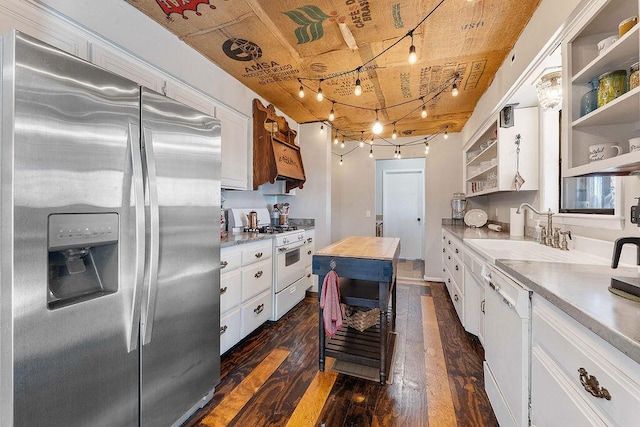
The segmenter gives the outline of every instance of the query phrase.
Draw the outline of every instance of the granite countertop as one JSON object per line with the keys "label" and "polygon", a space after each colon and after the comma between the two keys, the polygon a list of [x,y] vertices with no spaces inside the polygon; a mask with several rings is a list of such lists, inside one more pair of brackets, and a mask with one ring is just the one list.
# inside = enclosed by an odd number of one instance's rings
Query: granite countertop
{"label": "granite countertop", "polygon": [[[606,341],[636,362],[640,364],[640,303],[625,299],[610,292],[608,288],[612,276],[639,277],[638,269],[631,267],[621,267],[613,269],[606,265],[595,265],[498,259],[495,264],[504,271]],[[471,228],[461,224],[443,224],[442,227],[462,239],[491,239],[532,240],[526,237],[511,237],[508,232],[494,232],[485,227]]]}

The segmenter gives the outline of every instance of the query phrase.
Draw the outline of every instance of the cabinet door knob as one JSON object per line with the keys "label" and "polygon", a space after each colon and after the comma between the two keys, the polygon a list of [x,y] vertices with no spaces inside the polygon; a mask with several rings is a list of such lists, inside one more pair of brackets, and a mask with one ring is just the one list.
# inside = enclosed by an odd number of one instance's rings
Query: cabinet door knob
{"label": "cabinet door knob", "polygon": [[455,265],[455,270],[458,271],[459,270],[459,266],[457,265]]}
{"label": "cabinet door knob", "polygon": [[445,248],[443,248],[442,250],[443,254],[445,252]]}
{"label": "cabinet door knob", "polygon": [[310,249],[307,254],[310,255],[312,254],[312,252]]}
{"label": "cabinet door knob", "polygon": [[220,294],[222,294],[226,293],[226,292],[228,288],[226,285],[224,288],[220,288]]}
{"label": "cabinet door knob", "polygon": [[263,311],[264,307],[264,304],[260,304],[253,310],[255,314],[259,314]]}
{"label": "cabinet door knob", "polygon": [[254,276],[255,278],[259,278],[263,275],[263,271],[261,270],[257,272],[256,272]]}
{"label": "cabinet door knob", "polygon": [[459,251],[456,247],[455,252],[457,255],[459,252]]}
{"label": "cabinet door knob", "polygon": [[228,262],[226,261],[221,261],[220,264],[220,268],[223,269],[227,266],[228,266]]}
{"label": "cabinet door knob", "polygon": [[263,255],[263,253],[261,252],[259,252],[255,254],[256,259],[257,258],[261,258]]}
{"label": "cabinet door knob", "polygon": [[595,376],[589,375],[585,368],[580,368],[578,369],[580,381],[586,391],[590,393],[593,396],[599,398],[603,398],[607,400],[611,400],[611,396],[607,389],[599,386],[599,382]]}
{"label": "cabinet door knob", "polygon": [[459,296],[456,294],[454,294],[454,300],[457,302],[459,300]]}
{"label": "cabinet door knob", "polygon": [[225,325],[220,327],[220,335],[224,334],[226,331],[228,327],[229,326]]}

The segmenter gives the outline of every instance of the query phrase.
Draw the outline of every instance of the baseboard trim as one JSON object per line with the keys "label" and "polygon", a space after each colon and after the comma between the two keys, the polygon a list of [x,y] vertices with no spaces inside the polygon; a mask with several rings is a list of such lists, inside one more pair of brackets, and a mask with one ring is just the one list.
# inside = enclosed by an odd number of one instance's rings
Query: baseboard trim
{"label": "baseboard trim", "polygon": [[440,277],[436,277],[426,276],[426,275],[422,278],[426,281],[435,282],[440,282],[444,283],[444,278]]}

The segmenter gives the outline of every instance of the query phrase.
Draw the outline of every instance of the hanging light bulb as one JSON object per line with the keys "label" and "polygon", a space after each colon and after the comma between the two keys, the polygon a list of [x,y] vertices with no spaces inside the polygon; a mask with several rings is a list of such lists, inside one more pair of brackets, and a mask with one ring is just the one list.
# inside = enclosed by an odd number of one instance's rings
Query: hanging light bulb
{"label": "hanging light bulb", "polygon": [[428,155],[429,151],[429,144],[425,142],[425,150],[424,152],[425,156]]}
{"label": "hanging light bulb", "polygon": [[448,139],[448,133],[445,129],[444,136],[443,134],[444,139]]}
{"label": "hanging light bulb", "polygon": [[383,127],[379,120],[378,115],[378,111],[376,108],[376,118],[374,123],[372,127],[372,132],[376,135],[380,134],[382,132],[383,128]]}
{"label": "hanging light bulb", "polygon": [[319,82],[317,94],[317,99],[318,101],[322,101],[324,97],[323,96],[321,85],[322,80],[319,81]]}
{"label": "hanging light bulb", "polygon": [[341,154],[340,159],[339,165],[342,166],[343,164],[343,157]]}
{"label": "hanging light bulb", "polygon": [[397,139],[397,136],[396,125],[394,122],[394,126],[392,135],[392,139],[395,140]]}
{"label": "hanging light bulb", "polygon": [[409,55],[408,60],[409,64],[414,64],[417,62],[417,58],[416,49],[413,42],[413,32],[410,32],[411,40],[411,45],[409,51]]}
{"label": "hanging light bulb", "polygon": [[398,159],[400,159],[402,157],[400,149],[400,146],[398,146]]}
{"label": "hanging light bulb", "polygon": [[320,134],[324,134],[324,128],[322,124],[320,127]]}
{"label": "hanging light bulb", "polygon": [[359,147],[361,148],[364,147],[364,141],[361,140],[359,143]]}
{"label": "hanging light bulb", "polygon": [[328,117],[329,122],[330,121],[333,121],[335,118],[335,114],[334,109],[335,101],[334,103],[333,101],[331,110]]}
{"label": "hanging light bulb", "polygon": [[398,148],[394,146],[394,158],[397,158],[398,156],[397,149]]}
{"label": "hanging light bulb", "polygon": [[357,77],[355,82],[354,95],[356,96],[360,96],[362,93],[361,81],[359,77],[360,73],[360,68],[358,68],[357,73]]}
{"label": "hanging light bulb", "polygon": [[344,137],[344,135],[341,143],[340,146],[342,148],[346,147],[345,146]]}
{"label": "hanging light bulb", "polygon": [[361,136],[359,146],[361,149],[364,145],[364,131],[361,131]]}
{"label": "hanging light bulb", "polygon": [[369,158],[373,158],[373,149],[371,146],[369,154]]}
{"label": "hanging light bulb", "polygon": [[423,103],[421,114],[422,119],[427,117],[427,112],[426,105]]}
{"label": "hanging light bulb", "polygon": [[459,92],[457,84],[454,82],[452,86],[452,90],[451,92],[452,96],[456,97],[457,96]]}
{"label": "hanging light bulb", "polygon": [[334,145],[337,145],[339,142],[338,137],[338,133],[336,130],[334,138]]}
{"label": "hanging light bulb", "polygon": [[304,98],[305,94],[304,92],[304,88],[302,84],[300,84],[299,91],[298,96],[299,94],[299,98]]}

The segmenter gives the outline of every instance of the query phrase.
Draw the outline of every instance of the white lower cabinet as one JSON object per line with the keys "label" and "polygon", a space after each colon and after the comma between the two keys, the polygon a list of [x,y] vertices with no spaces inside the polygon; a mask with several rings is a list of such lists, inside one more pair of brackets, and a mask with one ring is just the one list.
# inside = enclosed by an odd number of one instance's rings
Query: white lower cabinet
{"label": "white lower cabinet", "polygon": [[532,339],[531,424],[536,426],[557,425],[629,426],[638,425],[640,418],[640,366],[589,330],[540,297],[535,295],[533,302]]}
{"label": "white lower cabinet", "polygon": [[227,247],[221,249],[221,284],[220,292],[221,320],[220,325],[221,355],[269,319],[272,308],[273,255],[272,240],[265,240]]}
{"label": "white lower cabinet", "polygon": [[241,337],[243,338],[267,321],[271,315],[272,311],[272,298],[271,291],[269,290],[242,304],[240,311],[241,311]]}
{"label": "white lower cabinet", "polygon": [[442,244],[443,248],[442,257],[443,271],[445,284],[458,316],[462,325],[465,326],[465,298],[464,279],[465,275],[463,259],[463,246],[462,241],[447,231],[443,230],[442,235]]}
{"label": "white lower cabinet", "polygon": [[237,308],[228,312],[221,316],[220,327],[220,354],[223,354],[241,340],[241,320],[240,309],[238,306]]}

